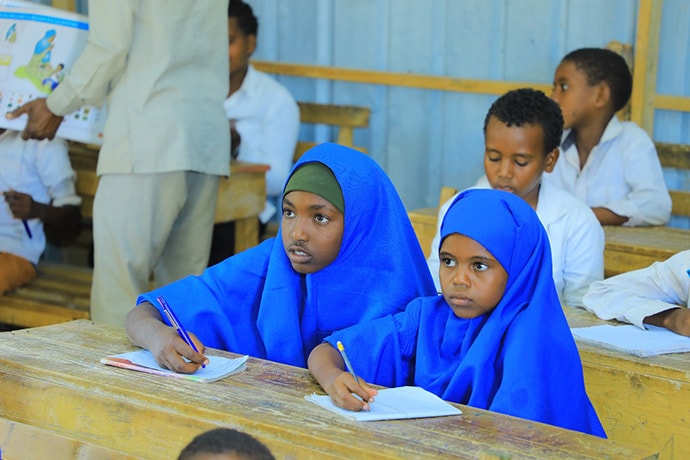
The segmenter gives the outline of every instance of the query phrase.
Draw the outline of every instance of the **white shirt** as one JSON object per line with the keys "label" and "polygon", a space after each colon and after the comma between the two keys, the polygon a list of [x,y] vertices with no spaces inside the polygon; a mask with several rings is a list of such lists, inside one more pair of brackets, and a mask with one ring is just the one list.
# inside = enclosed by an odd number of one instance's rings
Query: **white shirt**
{"label": "white shirt", "polygon": [[[591,209],[571,195],[542,180],[539,192],[536,212],[548,235],[552,258],[552,268],[554,281],[559,298],[562,304],[570,306],[581,306],[583,296],[592,282],[603,279],[604,269],[603,255],[604,251],[604,232]],[[448,209],[455,198],[455,196],[439,208],[436,234],[432,243],[429,257],[427,262],[437,289],[440,293],[439,271],[440,263],[438,256],[441,224]],[[475,186],[482,188],[490,188],[488,180],[483,176]]]}
{"label": "white shirt", "polygon": [[107,117],[104,130],[104,142],[100,150],[97,169],[99,175],[107,173],[153,173],[179,171],[191,171],[216,175],[229,175],[230,151],[229,131],[222,104],[228,93],[227,1],[151,0],[89,0],[89,32],[86,47],[60,85],[47,98],[47,106],[55,114],[66,115],[85,105],[99,106],[107,99]]}
{"label": "white shirt", "polygon": [[643,269],[627,272],[592,284],[589,290],[583,299],[585,308],[605,320],[615,319],[632,324],[644,329],[643,320],[647,317],[670,309],[690,306],[690,249],[678,253],[663,262],[655,262],[648,267]]}
{"label": "white shirt", "polygon": [[[23,140],[19,132],[7,131],[0,136],[0,192],[14,190],[31,195],[35,202],[56,206],[73,205],[80,206],[81,200],[75,191],[75,175],[68,156],[66,143],[58,138],[51,141]],[[14,218],[7,203],[0,197],[0,251],[17,255],[36,265],[45,247],[45,239],[42,220],[33,218],[28,221],[32,235],[30,239],[21,220]]]}
{"label": "white shirt", "polygon": [[[271,167],[266,174],[267,196],[271,198],[279,197],[291,169],[300,126],[300,114],[298,105],[287,89],[271,77],[249,65],[247,73],[240,88],[223,102],[227,119],[235,120],[235,127],[241,138],[238,159],[249,162],[267,164]],[[267,201],[267,206],[260,217],[263,222],[267,222],[275,210],[274,206]]]}
{"label": "white shirt", "polygon": [[632,122],[621,122],[615,115],[608,124],[599,142],[592,150],[583,168],[580,169],[578,152],[570,130],[564,131],[560,158],[552,172],[545,174],[552,183],[583,201],[590,207],[604,207],[619,215],[629,217],[624,226],[663,225],[669,221],[671,212],[671,201],[654,144],[645,131]]}

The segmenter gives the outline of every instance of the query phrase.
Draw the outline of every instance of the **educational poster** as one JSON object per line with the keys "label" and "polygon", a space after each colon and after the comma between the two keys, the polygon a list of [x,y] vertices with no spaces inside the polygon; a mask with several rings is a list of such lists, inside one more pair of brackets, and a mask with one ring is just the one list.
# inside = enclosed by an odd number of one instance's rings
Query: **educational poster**
{"label": "educational poster", "polygon": [[[26,123],[26,116],[16,120],[7,120],[4,115],[32,99],[49,95],[60,83],[85,46],[88,32],[87,18],[81,15],[37,4],[12,0],[0,1],[0,127],[16,130],[22,130]],[[104,109],[86,106],[65,117],[56,135],[71,140],[101,145],[105,114]]]}

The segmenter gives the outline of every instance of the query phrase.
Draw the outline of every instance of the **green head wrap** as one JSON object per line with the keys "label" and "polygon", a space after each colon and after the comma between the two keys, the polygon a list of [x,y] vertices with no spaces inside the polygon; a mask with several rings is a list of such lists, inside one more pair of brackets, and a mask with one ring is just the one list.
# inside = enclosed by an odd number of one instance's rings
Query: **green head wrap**
{"label": "green head wrap", "polygon": [[331,169],[322,163],[316,162],[310,162],[304,164],[295,171],[289,179],[284,190],[283,197],[292,191],[304,191],[316,194],[324,198],[344,214],[344,201],[341,188]]}

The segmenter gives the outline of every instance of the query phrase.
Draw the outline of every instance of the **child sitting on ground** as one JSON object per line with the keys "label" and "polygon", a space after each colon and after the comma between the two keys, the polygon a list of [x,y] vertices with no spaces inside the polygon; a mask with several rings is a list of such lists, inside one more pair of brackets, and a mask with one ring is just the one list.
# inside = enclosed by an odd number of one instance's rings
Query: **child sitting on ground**
{"label": "child sitting on ground", "polygon": [[0,129],[0,187],[6,206],[0,205],[0,295],[15,289],[31,281],[36,275],[36,266],[46,246],[46,232],[54,237],[55,241],[71,241],[78,235],[81,225],[80,197],[75,193],[75,175],[68,156],[66,143],[61,138],[50,141],[22,140],[21,133]]}
{"label": "child sitting on ground", "polygon": [[[404,311],[336,332],[313,350],[309,358],[309,370],[336,405],[351,410],[367,409],[375,400],[376,391],[363,381],[386,386],[417,385],[447,400],[600,436],[605,434],[586,393],[579,354],[557,297],[552,277],[548,238],[535,213],[525,201],[511,193],[487,189],[471,189],[461,193],[450,206],[441,227],[440,272],[442,295],[419,298],[409,303]],[[342,340],[361,383],[357,384],[353,376],[344,371],[343,360],[334,346]]]}
{"label": "child sitting on ground", "polygon": [[216,428],[203,433],[195,437],[181,452],[177,460],[274,460],[274,457],[266,446],[255,438],[243,432],[232,429],[224,428]]}
{"label": "child sitting on ground", "polygon": [[[134,309],[129,312],[126,323],[127,334],[134,343],[150,350],[160,365],[179,372],[193,373],[206,359],[202,353],[204,345],[298,366],[305,367],[309,351],[333,331],[401,310],[412,298],[435,293],[422,252],[404,207],[391,181],[373,159],[351,148],[327,143],[309,150],[296,164],[283,190],[283,216],[277,236],[209,268],[200,276],[191,276],[140,296]],[[163,319],[157,296],[164,296],[186,328],[197,336],[192,337],[201,353],[194,352]]]}
{"label": "child sitting on ground", "polygon": [[615,319],[633,324],[641,328],[648,324],[666,328],[678,334],[690,336],[690,249],[678,253],[662,262],[655,262],[646,268],[623,273],[592,284],[584,299],[584,307],[601,318],[607,320]]}
{"label": "child sitting on ground", "polygon": [[[581,306],[583,297],[592,282],[603,279],[604,269],[603,257],[604,247],[604,233],[598,221],[588,206],[568,193],[559,189],[542,179],[544,172],[551,172],[556,164],[559,156],[558,147],[562,131],[563,121],[559,107],[542,92],[527,88],[511,91],[498,98],[491,106],[485,118],[484,127],[485,148],[484,161],[486,176],[478,180],[477,187],[498,189],[508,191],[524,199],[536,212],[548,235],[552,257],[554,282],[562,304],[570,306]],[[438,291],[440,290],[438,249],[440,242],[440,224],[453,198],[441,206],[439,211],[437,231],[427,261]]]}
{"label": "child sitting on ground", "polygon": [[627,226],[664,225],[670,220],[671,201],[654,144],[645,131],[632,122],[620,122],[615,113],[625,106],[632,92],[632,75],[623,57],[608,49],[584,48],[573,51],[564,57],[555,72],[552,97],[562,108],[565,129],[561,146],[561,159],[548,177],[555,185],[571,193],[591,207],[602,225],[623,225]]}

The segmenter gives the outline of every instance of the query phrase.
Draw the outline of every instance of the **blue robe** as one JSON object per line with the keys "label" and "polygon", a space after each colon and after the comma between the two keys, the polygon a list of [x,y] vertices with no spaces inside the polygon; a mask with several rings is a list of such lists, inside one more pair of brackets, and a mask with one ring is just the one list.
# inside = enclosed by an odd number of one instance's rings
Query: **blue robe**
{"label": "blue robe", "polygon": [[355,150],[334,144],[322,144],[305,153],[292,170],[306,162],[320,161],[332,170],[341,188],[344,201],[344,231],[339,254],[330,265],[313,274],[301,275],[293,270],[283,247],[280,229],[277,236],[209,268],[201,276],[191,276],[141,296],[137,302],[148,301],[161,311],[155,297],[163,295],[175,311],[185,328],[197,335],[204,345],[298,366],[305,367],[309,351],[333,331],[402,310],[408,302],[419,296],[432,295],[435,291],[424,257],[404,207],[393,185],[383,170],[369,157]]}
{"label": "blue robe", "polygon": [[473,319],[456,318],[442,295],[416,299],[407,306],[405,311],[337,332],[325,340],[335,346],[338,340],[343,342],[356,372],[367,381],[386,386],[417,385],[451,401],[604,437],[605,433],[585,391],[581,361],[554,286],[548,238],[535,213],[524,200],[507,192],[475,189],[466,191],[459,196],[445,217],[441,231],[442,238],[455,232],[476,240],[499,261],[509,275],[503,297],[492,311]]}

